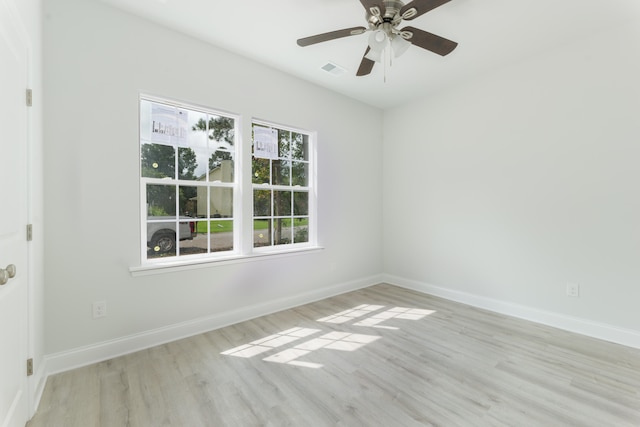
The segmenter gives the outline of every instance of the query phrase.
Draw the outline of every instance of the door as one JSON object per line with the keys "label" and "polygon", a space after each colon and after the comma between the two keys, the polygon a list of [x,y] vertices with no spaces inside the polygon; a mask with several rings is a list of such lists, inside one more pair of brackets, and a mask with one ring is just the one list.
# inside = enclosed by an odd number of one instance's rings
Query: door
{"label": "door", "polygon": [[[27,60],[28,48],[24,37],[25,31],[19,25],[20,21],[12,0],[0,0],[0,270],[0,283],[6,282],[0,286],[0,426],[24,426],[28,416],[27,377],[26,379],[28,298],[26,223],[28,214],[27,153],[27,109],[25,99],[28,70]],[[15,265],[15,275],[8,269],[8,265]]]}

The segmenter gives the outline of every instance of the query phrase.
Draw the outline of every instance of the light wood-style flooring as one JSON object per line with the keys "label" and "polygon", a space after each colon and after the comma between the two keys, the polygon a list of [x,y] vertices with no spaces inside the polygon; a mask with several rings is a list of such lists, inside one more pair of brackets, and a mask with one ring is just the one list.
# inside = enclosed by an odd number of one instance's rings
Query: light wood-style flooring
{"label": "light wood-style flooring", "polygon": [[393,286],[382,284],[267,316],[50,377],[39,408],[29,427],[150,426],[385,426],[586,426],[605,427],[640,426],[640,351],[466,306]]}

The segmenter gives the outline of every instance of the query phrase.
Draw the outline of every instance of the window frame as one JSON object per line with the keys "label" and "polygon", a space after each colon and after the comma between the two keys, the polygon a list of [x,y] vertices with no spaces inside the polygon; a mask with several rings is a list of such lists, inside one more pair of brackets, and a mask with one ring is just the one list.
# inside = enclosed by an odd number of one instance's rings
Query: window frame
{"label": "window frame", "polygon": [[[238,210],[241,205],[238,199],[240,174],[239,155],[240,133],[241,119],[239,115],[190,103],[183,102],[168,98],[155,96],[141,93],[138,98],[138,156],[140,187],[139,199],[140,203],[140,257],[141,265],[172,264],[185,264],[191,262],[211,261],[217,258],[227,258],[238,254],[240,245],[239,234],[235,231],[239,225],[239,219]],[[233,120],[234,140],[232,154],[234,162],[233,167],[233,182],[210,181],[208,176],[210,171],[205,172],[207,177],[204,182],[196,180],[180,179],[178,170],[173,178],[155,178],[143,176],[142,159],[142,148],[145,143],[155,143],[149,140],[143,140],[143,102],[164,105],[174,108],[186,110],[209,116],[225,117]],[[180,223],[191,222],[181,218],[179,203],[176,196],[176,210],[173,221],[155,220],[148,216],[147,205],[147,185],[164,185],[175,186],[177,195],[179,187],[191,187],[204,188],[209,195],[213,189],[230,189],[233,198],[231,219],[233,231],[233,250],[218,252],[208,252],[201,254],[179,255],[180,240],[176,241],[177,249],[175,255],[163,257],[149,258],[147,247],[149,223],[173,222],[178,235],[180,231]],[[204,219],[195,217],[193,222],[198,223],[203,222],[207,223],[208,249],[211,243],[209,226],[213,218],[210,211],[211,207],[208,202]],[[180,146],[179,144],[159,144],[174,148],[176,156],[174,161],[177,169]],[[220,150],[215,150],[207,144],[207,149],[212,153]],[[209,130],[208,127],[205,136]]]}
{"label": "window frame", "polygon": [[[288,256],[320,249],[317,242],[317,201],[316,132],[279,124],[266,120],[253,118],[245,121],[242,115],[189,102],[180,101],[167,97],[140,93],[138,97],[138,146],[140,226],[140,265],[130,268],[131,273],[135,276],[200,267],[212,264],[222,264],[254,260],[266,256],[279,255]],[[194,180],[174,179],[144,177],[142,169],[142,143],[151,141],[143,141],[143,101],[160,104],[205,114],[227,117],[234,120],[233,182],[199,183]],[[251,175],[253,171],[253,142],[252,131],[254,124],[307,135],[308,157],[308,182],[305,188],[308,195],[308,240],[304,242],[258,247],[254,247],[253,196],[254,186]],[[233,196],[233,250],[220,252],[209,252],[201,254],[177,255],[154,258],[148,258],[147,239],[147,224],[149,220],[147,209],[147,188],[148,184],[157,184],[214,188],[231,188]],[[178,201],[176,201],[176,210],[175,221],[178,228],[181,221]],[[199,221],[212,222],[208,206],[206,218]],[[176,148],[176,156],[180,152]]]}
{"label": "window frame", "polygon": [[[251,187],[251,207],[252,213],[251,222],[252,236],[255,231],[253,229],[255,216],[253,211],[254,207],[253,195],[254,191],[263,189],[272,191],[272,205],[271,210],[274,211],[273,202],[273,192],[278,191],[290,191],[295,194],[297,188],[308,194],[308,223],[307,227],[308,233],[308,238],[306,242],[283,244],[272,244],[268,246],[255,246],[252,239],[252,251],[255,253],[276,253],[291,250],[318,247],[317,240],[317,204],[316,145],[317,135],[315,132],[309,131],[295,127],[275,123],[271,121],[253,118],[250,124],[252,131],[254,125],[275,129],[292,133],[302,134],[307,136],[307,160],[303,162],[308,164],[308,181],[306,187],[296,186],[291,183],[289,185],[271,184],[254,184],[252,179],[248,180]],[[293,208],[293,193],[292,196],[292,213],[287,217],[296,218]],[[250,156],[253,160],[253,137]],[[272,167],[270,166],[270,176],[273,172]],[[250,174],[254,173],[252,164]]]}

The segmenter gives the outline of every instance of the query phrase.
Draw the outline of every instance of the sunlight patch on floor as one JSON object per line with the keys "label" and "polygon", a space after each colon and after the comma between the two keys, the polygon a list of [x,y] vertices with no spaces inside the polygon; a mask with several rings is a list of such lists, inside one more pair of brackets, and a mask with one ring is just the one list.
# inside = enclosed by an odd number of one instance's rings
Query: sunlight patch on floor
{"label": "sunlight patch on floor", "polygon": [[239,357],[249,358],[274,349],[321,331],[318,329],[303,328],[295,327],[252,342],[251,343],[239,346],[221,353],[221,354]]}
{"label": "sunlight patch on floor", "polygon": [[400,307],[396,307],[383,312],[375,314],[354,324],[357,326],[364,326],[391,329],[399,329],[396,327],[380,325],[380,323],[390,319],[419,320],[435,312],[432,310],[416,309]]}
{"label": "sunlight patch on floor", "polygon": [[[355,351],[381,338],[380,336],[338,331],[329,332],[321,336],[295,344],[294,343],[302,339],[323,331],[319,329],[295,327],[251,342],[223,352],[220,354],[244,358],[250,358],[286,346],[286,348],[262,359],[263,361],[311,368],[322,368],[322,364],[299,359],[321,349],[326,349],[350,352]],[[393,320],[420,320],[436,311],[432,310],[402,307],[395,307],[384,310],[386,307],[382,305],[363,304],[316,320],[321,323],[344,324],[350,321],[355,326],[396,330],[401,329],[397,326],[381,325],[382,322]]]}
{"label": "sunlight patch on floor", "polygon": [[363,304],[361,305],[317,320],[317,321],[321,322],[341,324],[369,314],[382,308],[385,306],[375,305]]}

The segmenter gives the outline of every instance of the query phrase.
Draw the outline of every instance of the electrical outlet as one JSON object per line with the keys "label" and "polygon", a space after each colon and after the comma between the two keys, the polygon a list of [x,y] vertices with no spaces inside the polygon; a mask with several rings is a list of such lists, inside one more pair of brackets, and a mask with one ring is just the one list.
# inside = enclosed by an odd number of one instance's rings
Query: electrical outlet
{"label": "electrical outlet", "polygon": [[579,297],[580,295],[580,288],[579,284],[573,283],[568,283],[566,286],[566,292],[567,296],[572,297]]}
{"label": "electrical outlet", "polygon": [[99,302],[94,302],[92,306],[93,310],[93,319],[98,318],[105,317],[107,314],[107,305],[106,301],[97,301]]}

